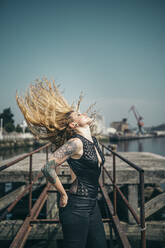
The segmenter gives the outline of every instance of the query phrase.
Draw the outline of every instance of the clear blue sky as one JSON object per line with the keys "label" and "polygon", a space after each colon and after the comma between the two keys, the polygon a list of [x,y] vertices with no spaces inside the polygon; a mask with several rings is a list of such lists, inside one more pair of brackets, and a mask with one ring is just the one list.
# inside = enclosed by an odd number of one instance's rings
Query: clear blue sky
{"label": "clear blue sky", "polygon": [[129,117],[129,121],[134,126],[135,120],[132,113],[128,115],[128,110],[134,104],[143,117],[146,126],[165,123],[165,43],[165,0],[63,0],[0,0],[0,113],[5,108],[10,107],[15,116],[16,123],[20,122],[23,118],[16,104],[15,97],[16,90],[24,92],[32,81],[39,77],[46,76],[50,79],[55,79],[57,83],[60,83],[66,97],[71,104],[73,99],[77,99],[82,90],[85,96],[82,106],[82,112],[90,103],[97,102],[97,109],[105,118],[107,127],[110,122],[120,120],[125,117]]}

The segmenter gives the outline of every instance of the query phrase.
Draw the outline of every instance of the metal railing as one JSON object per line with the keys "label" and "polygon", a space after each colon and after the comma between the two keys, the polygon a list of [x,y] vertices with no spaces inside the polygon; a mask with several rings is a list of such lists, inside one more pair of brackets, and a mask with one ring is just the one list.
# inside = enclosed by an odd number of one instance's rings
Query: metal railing
{"label": "metal railing", "polygon": [[[103,222],[109,223],[110,227],[110,239],[112,239],[112,231],[111,229],[112,225],[111,220],[117,228],[118,233],[123,247],[127,248],[131,247],[127,239],[120,226],[119,220],[117,216],[117,203],[116,199],[117,192],[119,193],[130,211],[134,217],[137,223],[141,228],[141,248],[145,248],[145,226],[144,203],[144,171],[140,168],[131,162],[121,156],[112,149],[102,145],[102,150],[106,149],[112,153],[113,159],[113,178],[104,166],[102,166],[102,181],[100,184],[100,188],[103,195],[107,204],[108,210],[111,215],[111,219],[108,217],[103,219]],[[50,190],[51,184],[47,183],[44,189],[32,207],[32,187],[42,176],[41,172],[33,179],[32,171],[33,169],[33,155],[42,150],[46,148],[46,156],[45,161],[48,161],[48,148],[52,145],[49,143],[32,152],[26,154],[20,157],[15,160],[4,165],[0,167],[0,171],[4,170],[9,167],[28,157],[29,157],[29,183],[24,190],[11,204],[3,213],[0,217],[0,220],[3,220],[7,214],[11,212],[18,202],[23,198],[28,191],[29,193],[29,201],[28,214],[10,246],[10,248],[20,248],[24,247],[24,245],[32,228],[32,225],[38,223],[47,223],[51,224],[55,223],[59,223],[59,219],[37,219],[38,216],[43,206],[47,199],[49,191],[58,193],[56,190]],[[116,156],[122,160],[135,169],[139,172],[140,184],[140,197],[141,195],[140,204],[140,219],[133,209],[129,204],[126,198],[116,184]],[[113,206],[104,186],[104,179],[105,173],[111,181],[113,185]]]}
{"label": "metal railing", "polygon": [[32,159],[33,155],[45,149],[46,149],[46,156],[45,161],[48,161],[48,149],[51,145],[51,143],[49,143],[39,148],[16,159],[4,165],[0,166],[0,172],[8,168],[29,157],[29,183],[25,188],[22,193],[18,196],[16,200],[14,200],[12,204],[6,209],[0,217],[0,220],[3,220],[7,214],[11,212],[12,210],[20,200],[24,197],[27,192],[29,192],[29,216],[31,215],[32,201],[32,187],[38,180],[42,175],[41,171],[33,180],[32,178],[32,174],[33,164]]}
{"label": "metal railing", "polygon": [[[109,208],[110,212],[111,212],[112,216],[117,216],[117,192],[119,193],[123,201],[131,213],[136,222],[140,227],[141,235],[141,243],[140,247],[142,248],[146,248],[146,235],[145,216],[144,196],[144,170],[139,167],[132,162],[123,157],[116,152],[113,146],[110,145],[107,147],[101,143],[103,154],[105,149],[112,154],[112,164],[113,162],[112,171],[112,177],[110,174],[103,164],[102,169],[102,178],[103,184],[104,186],[105,175],[105,173],[112,183],[113,187],[113,207]],[[134,169],[139,173],[139,184],[140,190],[139,194],[140,198],[140,219],[139,217],[133,208],[132,208],[127,199],[124,195],[120,189],[116,184],[116,157],[123,161],[128,165]],[[106,200],[107,202],[107,198],[106,196]],[[107,204],[109,204],[108,201]],[[128,246],[123,246],[126,247]]]}

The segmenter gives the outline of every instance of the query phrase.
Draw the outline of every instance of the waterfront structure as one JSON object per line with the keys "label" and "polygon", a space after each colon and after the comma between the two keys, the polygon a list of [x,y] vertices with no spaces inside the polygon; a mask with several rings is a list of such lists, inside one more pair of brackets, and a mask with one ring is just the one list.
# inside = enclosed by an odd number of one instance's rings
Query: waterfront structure
{"label": "waterfront structure", "polygon": [[121,120],[123,121],[115,121],[110,124],[110,127],[116,129],[116,130],[118,133],[121,132],[123,134],[129,131],[129,126],[127,122],[127,119],[125,118],[123,119]]}
{"label": "waterfront structure", "polygon": [[[108,174],[103,169],[100,186],[101,190],[104,194],[105,199],[109,202],[108,208],[112,215],[111,216],[112,220],[108,219],[103,219],[106,231],[107,239],[112,238],[111,228],[109,230],[109,224],[111,227],[111,220],[119,229],[120,237],[127,248],[130,247],[124,234],[125,232],[130,237],[138,239],[142,233],[144,234],[146,228],[147,239],[155,240],[157,239],[164,240],[163,228],[165,224],[164,222],[154,222],[147,221],[145,225],[136,224],[129,211],[128,214],[128,221],[123,220],[119,222],[117,215],[119,210],[118,207],[122,203],[116,205],[115,202],[117,203],[116,194],[113,195],[113,201],[116,206],[115,208],[112,207],[108,196],[105,192],[105,189],[111,194],[116,191],[120,192],[124,186],[127,187],[128,194],[127,196],[129,204],[139,214],[135,217],[139,224],[139,217],[140,213],[139,206],[139,184],[142,178],[134,168],[130,167],[129,164],[138,169],[142,173],[144,173],[144,180],[145,184],[156,184],[164,182],[165,174],[165,158],[154,154],[146,153],[119,153],[119,157],[116,157],[115,165],[113,160],[115,152],[113,156],[106,156],[106,160],[105,167],[109,174]],[[40,180],[38,183],[34,183],[34,179],[40,172],[41,168],[45,162],[45,153],[38,153],[34,155],[32,160],[32,153],[30,156],[30,161],[28,156],[24,155],[25,159],[16,164],[1,171],[0,178],[1,183],[5,183],[9,182],[16,183],[24,183],[12,192],[1,198],[0,209],[3,210],[24,191],[28,183],[33,183],[33,190],[34,191],[46,184],[44,180]],[[62,239],[62,235],[60,225],[57,221],[58,213],[58,196],[57,191],[49,188],[42,196],[42,199],[47,199],[46,212],[47,220],[37,220],[37,218],[31,222],[30,229],[32,229],[31,235],[28,237],[31,239],[50,239],[50,235],[55,248],[57,245],[56,240]],[[14,238],[23,221],[2,220],[1,227],[0,239],[10,239]],[[162,193],[145,204],[146,218],[147,218],[165,205],[164,197],[165,193]],[[67,164],[64,164],[60,169],[58,173],[65,185],[68,185],[70,181],[70,173]],[[11,159],[6,161],[1,162],[1,168],[11,162]],[[42,223],[50,223],[51,217],[54,222],[51,226],[44,225],[43,227]],[[30,174],[32,177],[29,182],[29,177],[28,164],[31,166]],[[115,172],[115,177],[110,183],[109,176],[113,177]],[[29,217],[27,217],[25,225],[29,221],[30,222]],[[32,212],[30,216],[34,214],[33,208],[29,211]],[[124,160],[120,160],[120,156],[124,156]],[[127,201],[123,194],[122,195],[124,201]],[[104,199],[99,195],[100,201]],[[32,171],[32,162],[33,160],[33,174]],[[116,170],[114,172],[114,166],[116,166]],[[43,207],[38,204],[38,208]],[[145,243],[140,247],[145,247]],[[113,236],[113,240],[117,237]],[[17,163],[19,160],[17,156],[17,159]],[[135,166],[136,163],[139,167]]]}

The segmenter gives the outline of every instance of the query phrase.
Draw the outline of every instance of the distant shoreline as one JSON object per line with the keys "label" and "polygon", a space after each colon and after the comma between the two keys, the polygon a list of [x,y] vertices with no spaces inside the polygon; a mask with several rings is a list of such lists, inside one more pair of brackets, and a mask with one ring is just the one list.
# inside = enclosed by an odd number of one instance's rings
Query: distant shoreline
{"label": "distant shoreline", "polygon": [[41,141],[37,141],[36,139],[32,138],[27,138],[23,139],[19,139],[5,140],[0,140],[0,150],[9,149],[24,147],[31,147],[40,146],[45,144],[45,141],[44,143]]}

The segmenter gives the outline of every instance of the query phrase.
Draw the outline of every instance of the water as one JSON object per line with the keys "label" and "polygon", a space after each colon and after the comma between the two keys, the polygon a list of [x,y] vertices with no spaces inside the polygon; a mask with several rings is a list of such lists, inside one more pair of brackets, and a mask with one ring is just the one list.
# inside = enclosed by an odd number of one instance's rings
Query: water
{"label": "water", "polygon": [[132,140],[128,141],[112,142],[113,144],[117,144],[117,151],[120,152],[149,152],[164,156],[165,156],[165,137],[153,137],[155,138],[151,138]]}
{"label": "water", "polygon": [[34,150],[34,147],[18,147],[20,148],[16,148],[6,149],[0,150],[0,162],[4,161],[3,160],[11,158],[18,155],[22,155],[21,154],[30,152]]}
{"label": "water", "polygon": [[[149,152],[164,156],[165,156],[165,137],[156,137],[152,138],[137,140],[124,141],[116,142],[112,142],[113,144],[117,144],[117,151],[120,152]],[[1,150],[0,153],[0,161],[10,158],[14,157],[14,156],[29,152],[35,149],[32,147],[28,147],[26,148],[8,149]],[[108,145],[109,143],[104,141],[105,145]]]}

